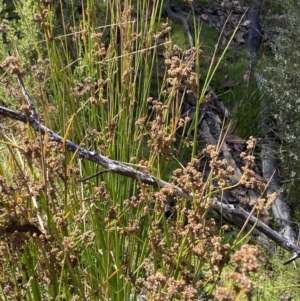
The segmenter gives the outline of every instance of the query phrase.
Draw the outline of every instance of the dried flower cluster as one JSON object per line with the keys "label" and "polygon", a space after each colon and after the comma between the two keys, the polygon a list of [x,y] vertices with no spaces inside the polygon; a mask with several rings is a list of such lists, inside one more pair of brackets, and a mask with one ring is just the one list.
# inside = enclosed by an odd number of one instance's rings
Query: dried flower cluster
{"label": "dried flower cluster", "polygon": [[[20,292],[25,292],[31,285],[31,280],[25,278],[26,272],[21,264],[23,254],[34,251],[34,257],[25,260],[31,260],[35,270],[35,279],[43,286],[52,286],[54,281],[60,278],[66,262],[71,267],[75,267],[80,263],[81,251],[77,241],[82,241],[85,245],[94,248],[95,234],[84,232],[78,226],[86,221],[87,209],[72,211],[73,217],[66,220],[67,208],[76,208],[79,200],[89,206],[99,206],[99,211],[112,201],[105,189],[105,183],[101,183],[96,187],[90,183],[85,184],[91,188],[91,192],[88,198],[80,200],[77,189],[74,194],[69,196],[68,202],[64,203],[61,193],[64,183],[71,184],[73,175],[79,174],[76,168],[66,168],[64,156],[61,152],[61,146],[51,141],[45,141],[45,147],[39,138],[32,142],[29,138],[24,138],[19,145],[19,151],[25,156],[24,164],[41,171],[36,180],[32,175],[28,175],[17,166],[13,167],[15,171],[12,179],[0,177],[1,216],[0,267],[5,272],[0,282],[3,291],[14,300],[24,300]],[[108,216],[107,224],[117,215],[112,212],[118,208],[112,208]],[[50,272],[49,267],[49,262],[53,262],[55,269]],[[47,227],[50,217],[52,227]],[[41,225],[45,229],[45,233],[41,231]],[[40,216],[39,211],[44,211]]]}
{"label": "dried flower cluster", "polygon": [[171,85],[171,89],[169,91],[177,90],[184,87],[188,90],[192,91],[194,95],[198,95],[198,85],[197,76],[193,69],[195,61],[196,56],[201,57],[202,51],[198,49],[194,48],[189,49],[184,51],[175,45],[172,51],[168,50],[165,51],[165,64],[168,68],[168,73],[169,77],[166,81]]}
{"label": "dried flower cluster", "polygon": [[230,301],[234,301],[238,299],[243,300],[252,300],[252,282],[249,277],[253,273],[259,272],[260,266],[259,259],[261,255],[257,246],[243,245],[239,251],[235,252],[231,257],[233,264],[233,271],[225,274],[227,284],[229,280],[230,284],[226,287],[218,286],[215,295],[216,300]]}
{"label": "dried flower cluster", "polygon": [[148,145],[151,149],[153,153],[157,153],[161,154],[165,156],[170,156],[172,153],[172,148],[175,141],[174,133],[171,132],[171,128],[168,126],[166,126],[168,116],[167,111],[168,113],[168,107],[160,102],[151,99],[152,109],[156,116],[155,120],[147,122],[147,127],[149,130],[150,139],[148,141]]}
{"label": "dried flower cluster", "polygon": [[19,76],[23,76],[24,74],[21,70],[19,65],[20,63],[20,58],[11,56],[9,56],[1,63],[1,67],[4,68],[9,68],[11,74],[13,75],[15,74]]}

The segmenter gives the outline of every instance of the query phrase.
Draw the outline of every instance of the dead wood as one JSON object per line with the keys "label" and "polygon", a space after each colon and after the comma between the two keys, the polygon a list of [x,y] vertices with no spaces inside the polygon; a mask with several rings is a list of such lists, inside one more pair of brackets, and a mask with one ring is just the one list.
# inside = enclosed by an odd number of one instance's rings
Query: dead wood
{"label": "dead wood", "polygon": [[[260,145],[261,149],[261,160],[263,177],[268,181],[267,196],[272,194],[275,192],[277,195],[276,201],[272,207],[273,214],[276,220],[281,227],[281,233],[286,239],[292,243],[295,243],[296,239],[296,235],[291,226],[291,216],[289,208],[283,196],[277,174],[274,145],[272,142],[272,133],[269,132],[268,124],[268,120],[270,117],[268,113],[269,112],[268,105],[264,97],[262,82],[262,75],[256,72],[254,75],[260,95],[261,111],[261,118],[260,125],[266,134],[261,141]],[[250,9],[250,17],[251,25],[248,34],[248,63],[246,72],[249,76],[256,64],[256,56],[262,42],[262,28],[261,24],[262,22],[261,9],[262,1],[258,0],[254,1]]]}
{"label": "dead wood", "polygon": [[[158,178],[151,176],[119,162],[108,158],[93,151],[90,151],[71,141],[64,139],[56,133],[39,122],[34,115],[27,116],[20,112],[17,112],[4,107],[0,106],[0,115],[2,116],[11,118],[29,124],[36,132],[47,136],[52,140],[60,144],[65,146],[67,150],[76,153],[77,156],[101,165],[111,172],[126,176],[158,188],[161,187],[165,187],[171,184]],[[226,204],[219,201],[212,202],[211,207],[221,212],[226,212],[240,218],[245,221],[247,220],[250,225],[255,225],[256,229],[267,235],[271,239],[285,249],[293,254],[293,260],[300,257],[300,248],[290,242],[282,236],[262,222],[253,216],[249,216],[249,213],[239,206],[235,206],[230,204]],[[193,200],[193,195],[185,193],[180,187],[175,187],[175,191],[176,195]]]}
{"label": "dead wood", "polygon": [[295,243],[297,235],[294,231],[291,226],[291,215],[290,210],[284,197],[281,191],[281,187],[277,173],[276,165],[276,150],[273,142],[273,134],[268,131],[268,120],[270,117],[268,113],[269,112],[267,103],[264,97],[263,89],[262,84],[262,75],[258,73],[255,73],[255,78],[260,92],[262,117],[261,123],[261,127],[265,129],[266,133],[260,144],[261,150],[261,154],[262,170],[264,178],[268,181],[269,184],[267,188],[267,196],[275,192],[276,192],[277,196],[276,200],[272,208],[273,214],[278,224],[281,228],[281,232],[284,237],[291,242]]}
{"label": "dead wood", "polygon": [[[77,157],[82,158],[101,165],[106,168],[106,171],[108,171],[131,178],[154,187],[157,188],[162,188],[173,184],[171,184],[158,178],[152,176],[148,174],[144,173],[124,164],[106,157],[93,151],[90,151],[71,141],[65,139],[50,129],[46,127],[42,124],[32,115],[28,116],[20,112],[15,111],[2,106],[0,106],[0,116],[8,117],[22,122],[27,123],[38,133],[42,135],[47,135],[50,140],[58,143],[63,146],[69,151],[76,153]],[[192,194],[188,194],[184,192],[181,188],[175,186],[176,195],[186,198],[192,199],[193,198]],[[218,202],[212,206],[223,210],[234,209],[230,205],[222,204]]]}
{"label": "dead wood", "polygon": [[258,0],[255,0],[251,6],[249,14],[250,23],[250,27],[248,31],[248,52],[250,56],[257,53],[260,47],[262,40],[262,29],[261,22],[262,24],[261,17],[261,9],[262,1]]}
{"label": "dead wood", "polygon": [[193,38],[191,33],[191,29],[188,20],[189,19],[182,14],[180,12],[176,13],[171,9],[170,0],[164,0],[164,11],[167,15],[169,17],[176,20],[180,21],[183,25],[185,30],[188,37],[189,42],[189,46],[192,48],[194,45]]}
{"label": "dead wood", "polygon": [[[34,111],[28,116],[20,112],[15,111],[2,106],[0,106],[0,115],[14,119],[24,123],[28,123],[36,132],[42,135],[47,135],[48,139],[56,142],[63,146],[68,150],[75,153],[79,157],[96,163],[101,165],[111,172],[132,178],[157,188],[173,185],[160,179],[144,173],[122,163],[108,158],[93,151],[90,151],[71,141],[64,139],[56,133],[39,122]],[[211,208],[218,210],[220,212],[225,212],[246,221],[260,231],[265,234],[271,239],[285,249],[293,254],[293,256],[289,262],[299,257],[300,257],[300,248],[293,244],[268,226],[253,216],[249,216],[248,212],[238,205],[226,204],[220,201],[215,201],[211,203]],[[175,194],[188,199],[193,199],[193,193],[188,194],[183,191],[180,187],[175,187]],[[31,100],[21,82],[23,94],[25,91],[27,95],[25,98],[29,104]]]}

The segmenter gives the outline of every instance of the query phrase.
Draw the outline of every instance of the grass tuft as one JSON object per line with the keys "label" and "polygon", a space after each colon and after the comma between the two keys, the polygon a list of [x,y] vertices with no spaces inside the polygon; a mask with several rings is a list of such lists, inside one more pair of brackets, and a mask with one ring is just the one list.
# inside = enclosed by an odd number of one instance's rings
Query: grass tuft
{"label": "grass tuft", "polygon": [[[258,248],[247,245],[238,250],[238,245],[248,239],[249,234],[238,235],[237,244],[228,238],[231,229],[210,215],[210,205],[226,187],[226,181],[232,172],[218,157],[218,150],[212,146],[205,148],[205,155],[212,158],[211,171],[206,181],[199,168],[196,130],[190,141],[179,137],[178,132],[189,135],[189,119],[181,118],[184,94],[191,90],[198,99],[196,117],[208,87],[214,79],[228,49],[224,50],[219,59],[215,54],[207,72],[202,71],[203,56],[201,35],[203,28],[195,25],[194,36],[199,38],[192,49],[184,49],[185,43],[175,45],[176,27],[162,18],[163,2],[157,0],[127,1],[74,1],[35,1],[21,0],[15,2],[15,11],[19,19],[4,20],[4,43],[0,45],[1,71],[1,99],[8,107],[26,112],[27,108],[14,74],[21,74],[27,89],[33,100],[41,122],[62,136],[98,153],[127,164],[171,183],[159,190],[128,178],[105,171],[85,181],[78,181],[99,172],[100,167],[80,159],[67,151],[65,145],[60,145],[34,132],[30,127],[8,119],[1,120],[0,135],[0,229],[1,233],[0,248],[0,300],[143,300],[197,300],[202,297],[231,300],[251,300],[253,285],[250,280],[251,275],[258,275],[261,262]],[[174,189],[175,184],[194,195],[192,202],[175,196]],[[200,75],[205,74],[204,83],[200,88]],[[245,158],[245,174],[249,169]],[[187,87],[183,92],[182,83]],[[221,188],[215,189],[216,182]],[[203,48],[211,46],[204,43]]]}

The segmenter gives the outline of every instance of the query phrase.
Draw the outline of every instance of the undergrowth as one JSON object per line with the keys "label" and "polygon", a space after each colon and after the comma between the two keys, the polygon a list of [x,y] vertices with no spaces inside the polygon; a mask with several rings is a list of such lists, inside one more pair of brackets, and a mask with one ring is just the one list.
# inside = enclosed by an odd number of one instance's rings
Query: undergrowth
{"label": "undergrowth", "polygon": [[[29,126],[7,119],[1,120],[0,137],[0,170],[1,218],[0,263],[1,267],[0,288],[0,300],[127,300],[206,300],[253,300],[251,274],[258,273],[260,266],[259,248],[248,245],[236,250],[249,234],[240,233],[232,243],[226,241],[227,226],[208,216],[210,205],[222,191],[228,188],[232,168],[218,158],[219,148],[208,146],[204,153],[212,158],[211,171],[206,181],[197,167],[202,154],[197,147],[197,133],[190,139],[181,139],[177,134],[179,128],[187,134],[189,118],[182,119],[180,113],[184,94],[191,90],[200,101],[204,101],[206,89],[217,68],[211,68],[203,88],[199,84],[199,62],[203,56],[197,40],[194,49],[182,50],[171,41],[171,28],[166,20],[161,19],[163,1],[138,1],[134,7],[127,1],[41,1],[15,1],[16,10],[20,19],[2,20],[1,26],[5,41],[0,47],[1,63],[1,101],[10,108],[27,111],[15,74],[21,76],[33,100],[41,122],[65,138],[73,141],[84,147],[170,182],[169,186],[159,190],[128,178],[109,172],[85,181],[78,181],[99,171],[99,165],[79,159],[60,145],[32,130]],[[254,151],[251,146],[244,156],[244,184],[256,185],[260,193],[263,189],[248,168]],[[175,195],[174,185],[178,185],[194,196],[192,202]],[[175,204],[166,215],[166,208],[171,203]]]}
{"label": "undergrowth", "polygon": [[295,211],[299,211],[297,204],[298,203],[300,171],[298,162],[299,158],[298,144],[299,138],[299,89],[297,83],[297,79],[299,75],[298,68],[298,62],[299,54],[297,41],[299,33],[299,26],[297,20],[298,13],[300,9],[298,2],[292,1],[283,1],[284,7],[284,11],[287,15],[286,22],[288,26],[276,28],[278,32],[272,48],[274,55],[273,59],[269,61],[264,71],[265,78],[264,82],[265,92],[269,99],[272,115],[277,126],[275,133],[280,143],[278,155],[280,162],[280,170],[284,185],[284,191],[287,195],[291,203],[295,207]]}

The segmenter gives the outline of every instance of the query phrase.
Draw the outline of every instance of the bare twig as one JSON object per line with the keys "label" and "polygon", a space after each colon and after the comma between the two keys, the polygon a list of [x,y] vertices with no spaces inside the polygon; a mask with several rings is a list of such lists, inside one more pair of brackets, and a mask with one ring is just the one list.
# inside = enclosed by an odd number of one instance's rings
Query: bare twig
{"label": "bare twig", "polygon": [[106,170],[102,170],[92,175],[79,180],[77,181],[82,182],[84,182],[90,179],[98,176],[105,173],[111,172],[111,170],[109,169],[104,169]]}
{"label": "bare twig", "polygon": [[26,90],[22,79],[20,75],[17,75],[17,77],[20,87],[21,85],[22,92],[28,105],[31,114],[34,118],[38,119],[38,116],[35,110],[34,104]]}

